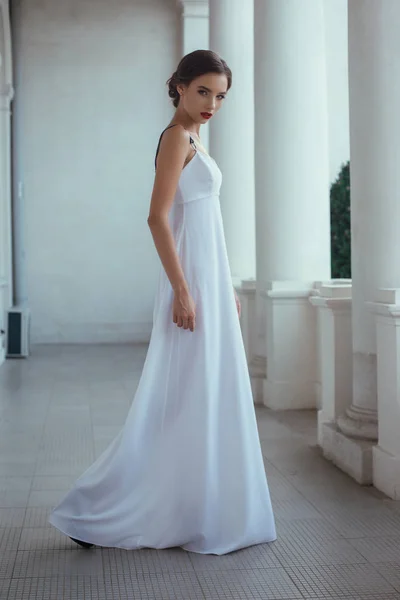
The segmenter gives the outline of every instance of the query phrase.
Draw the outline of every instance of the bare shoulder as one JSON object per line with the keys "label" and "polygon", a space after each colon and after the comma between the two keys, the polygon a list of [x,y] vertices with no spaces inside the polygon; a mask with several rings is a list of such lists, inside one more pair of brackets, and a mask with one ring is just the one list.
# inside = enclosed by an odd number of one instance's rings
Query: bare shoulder
{"label": "bare shoulder", "polygon": [[156,157],[156,167],[149,219],[157,218],[161,215],[166,215],[171,207],[176,191],[177,185],[189,151],[190,145],[190,134],[182,126],[177,124],[176,126],[166,129],[162,136],[158,153]]}
{"label": "bare shoulder", "polygon": [[181,149],[187,149],[190,139],[190,135],[188,131],[180,124],[176,124],[175,126],[171,127],[165,131],[162,137],[160,147],[160,152],[162,148],[166,149],[170,151]]}
{"label": "bare shoulder", "polygon": [[162,171],[171,172],[171,169],[175,169],[181,170],[186,161],[190,146],[190,134],[182,125],[178,124],[173,127],[171,127],[164,131],[161,140],[159,150],[156,161],[157,170],[161,169]]}

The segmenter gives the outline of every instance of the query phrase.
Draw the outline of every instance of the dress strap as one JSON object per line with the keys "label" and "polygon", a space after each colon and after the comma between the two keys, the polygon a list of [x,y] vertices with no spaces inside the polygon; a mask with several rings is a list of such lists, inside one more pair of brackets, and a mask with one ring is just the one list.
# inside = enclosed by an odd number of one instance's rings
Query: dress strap
{"label": "dress strap", "polygon": [[[155,160],[155,170],[156,168],[156,164],[157,158],[159,151],[162,137],[165,132],[166,131],[171,128],[177,125],[176,123],[165,128],[162,132],[159,139],[156,151]],[[194,141],[191,135],[190,136],[190,144],[194,149],[197,153],[197,149]]]}
{"label": "dress strap", "polygon": [[197,153],[197,148],[195,144],[194,140],[190,134],[190,144]]}

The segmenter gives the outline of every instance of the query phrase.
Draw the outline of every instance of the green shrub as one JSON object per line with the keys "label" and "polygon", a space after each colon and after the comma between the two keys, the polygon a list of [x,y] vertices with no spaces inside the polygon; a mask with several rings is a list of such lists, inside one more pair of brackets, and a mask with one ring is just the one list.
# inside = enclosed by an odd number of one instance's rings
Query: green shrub
{"label": "green shrub", "polygon": [[332,278],[351,278],[351,232],[350,209],[350,164],[348,163],[343,165],[336,181],[332,184],[330,193],[331,233],[331,264]]}

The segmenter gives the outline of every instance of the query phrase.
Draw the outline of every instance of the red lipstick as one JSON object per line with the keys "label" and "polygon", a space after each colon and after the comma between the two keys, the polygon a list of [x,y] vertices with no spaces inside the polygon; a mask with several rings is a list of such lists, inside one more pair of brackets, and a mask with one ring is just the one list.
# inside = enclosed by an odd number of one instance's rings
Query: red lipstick
{"label": "red lipstick", "polygon": [[202,111],[201,116],[205,119],[209,119],[213,116],[212,115],[211,113],[203,112]]}

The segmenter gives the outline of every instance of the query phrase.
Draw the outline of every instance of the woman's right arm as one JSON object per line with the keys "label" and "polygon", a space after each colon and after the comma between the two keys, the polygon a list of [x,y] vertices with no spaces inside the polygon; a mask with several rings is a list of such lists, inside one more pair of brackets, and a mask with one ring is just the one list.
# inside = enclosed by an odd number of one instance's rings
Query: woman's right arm
{"label": "woman's right arm", "polygon": [[151,199],[149,215],[147,221],[152,234],[156,249],[174,292],[173,320],[178,326],[193,331],[195,323],[195,309],[178,255],[168,216],[174,199],[179,179],[187,157],[189,145],[189,134],[182,126],[178,125],[166,131],[162,138],[157,159],[157,167]]}

